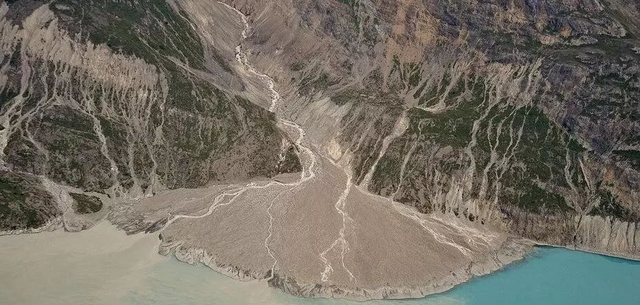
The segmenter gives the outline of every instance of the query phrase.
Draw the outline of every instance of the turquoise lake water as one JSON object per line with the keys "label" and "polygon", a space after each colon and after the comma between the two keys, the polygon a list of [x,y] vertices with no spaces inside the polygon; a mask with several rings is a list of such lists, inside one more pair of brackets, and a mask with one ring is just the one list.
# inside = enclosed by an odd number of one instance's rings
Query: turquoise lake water
{"label": "turquoise lake water", "polygon": [[368,304],[375,305],[388,304],[416,305],[423,304],[507,305],[640,305],[640,262],[636,262],[580,252],[545,247],[539,248],[524,261],[494,274],[473,280],[445,293],[421,299],[411,300],[371,301],[363,303],[326,299],[300,299],[266,287],[264,283],[241,283],[218,274],[203,266],[189,266],[170,258],[158,262],[136,290],[127,294],[122,301],[125,304],[191,304],[195,305],[206,304],[284,304],[291,305]]}
{"label": "turquoise lake water", "polygon": [[496,273],[473,280],[443,294],[412,300],[370,301],[363,303],[332,299],[307,299],[297,298],[266,286],[265,282],[240,282],[221,275],[202,265],[189,265],[157,254],[159,241],[157,234],[127,236],[106,221],[89,230],[71,234],[60,231],[0,237],[0,305],[363,305],[604,305],[640,305],[640,262],[631,261],[557,248],[538,248],[525,260]]}

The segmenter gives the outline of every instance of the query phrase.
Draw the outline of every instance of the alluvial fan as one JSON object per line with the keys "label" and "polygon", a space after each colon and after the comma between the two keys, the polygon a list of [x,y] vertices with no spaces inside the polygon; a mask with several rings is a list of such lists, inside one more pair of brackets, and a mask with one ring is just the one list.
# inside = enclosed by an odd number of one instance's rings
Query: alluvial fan
{"label": "alluvial fan", "polygon": [[20,0],[0,3],[0,228],[3,234],[35,232],[63,227],[71,232],[89,228],[106,218],[128,233],[160,231],[160,252],[190,263],[199,262],[237,279],[257,279],[295,295],[363,299],[416,297],[443,291],[474,276],[486,274],[523,257],[534,244],[548,244],[640,259],[640,107],[640,5],[628,0],[513,1],[357,0],[223,0],[190,0],[52,1]]}

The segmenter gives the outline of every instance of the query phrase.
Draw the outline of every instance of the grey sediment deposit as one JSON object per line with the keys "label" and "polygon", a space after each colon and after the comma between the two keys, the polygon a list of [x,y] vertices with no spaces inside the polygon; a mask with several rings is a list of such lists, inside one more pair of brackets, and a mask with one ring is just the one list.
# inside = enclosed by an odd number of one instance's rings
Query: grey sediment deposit
{"label": "grey sediment deposit", "polygon": [[299,297],[320,298],[341,298],[359,301],[378,299],[395,299],[418,298],[446,291],[475,277],[483,276],[503,268],[508,265],[524,259],[533,247],[533,243],[521,240],[509,240],[503,248],[488,256],[484,261],[470,262],[467,266],[451,272],[449,276],[438,278],[416,285],[398,285],[394,286],[388,285],[374,288],[352,287],[344,287],[337,284],[301,283],[277,271],[273,277],[268,273],[251,271],[230,265],[217,264],[214,256],[208,254],[206,250],[199,248],[187,248],[179,247],[173,248],[169,245],[160,245],[160,253],[164,255],[174,255],[178,260],[190,264],[202,263],[216,272],[220,273],[234,279],[242,281],[251,281],[255,280],[266,281],[269,286]]}
{"label": "grey sediment deposit", "polygon": [[[121,139],[114,143],[106,128],[108,121],[89,103],[72,103],[74,96],[65,96],[67,108],[51,108],[50,118],[77,108],[95,136],[83,151],[98,156],[80,165],[95,176],[76,188],[63,186],[66,172],[55,182],[43,178],[43,186],[56,197],[58,215],[38,230],[63,227],[70,232],[86,229],[106,218],[128,233],[160,231],[160,252],[188,263],[202,263],[219,272],[240,280],[261,280],[290,294],[307,297],[332,297],[358,300],[419,297],[444,291],[475,276],[488,274],[524,257],[534,244],[552,244],[634,258],[639,258],[640,230],[631,213],[622,219],[594,214],[600,204],[599,185],[628,180],[610,191],[631,203],[636,197],[633,171],[599,173],[598,163],[582,153],[583,147],[546,117],[561,110],[536,105],[540,91],[550,92],[547,62],[537,57],[509,63],[493,61],[473,50],[425,58],[426,45],[439,40],[433,20],[422,20],[420,35],[404,33],[415,1],[399,1],[398,12],[380,12],[383,24],[373,26],[383,33],[388,22],[393,39],[378,43],[372,50],[342,48],[341,42],[328,35],[319,39],[314,31],[341,30],[345,16],[320,22],[328,10],[305,9],[283,1],[255,8],[254,1],[228,1],[250,16],[227,4],[211,1],[187,0],[168,2],[184,11],[203,44],[208,63],[200,70],[174,57],[167,61],[185,70],[173,77],[192,76],[220,86],[226,92],[220,97],[235,106],[238,121],[246,121],[244,99],[254,103],[253,120],[266,122],[267,137],[256,136],[258,130],[166,106],[170,92],[166,71],[139,58],[114,52],[106,46],[75,41],[57,28],[58,17],[47,6],[36,10],[22,28],[5,25],[7,54],[17,54],[17,43],[24,37],[43,38],[20,48],[38,60],[33,70],[49,71],[49,66],[38,64],[50,55],[46,50],[58,47],[54,62],[87,76],[80,83],[90,88],[87,99],[94,100],[111,91],[103,106],[106,118],[123,122],[121,132],[140,140]],[[210,131],[243,129],[245,143],[233,149],[205,146],[223,156],[196,150],[204,159],[192,163],[174,144],[188,134],[187,125]],[[22,153],[9,135],[25,129],[38,112],[23,113],[17,105],[28,104],[19,98],[0,118],[5,129],[0,132],[0,166]],[[93,215],[80,215],[71,209],[70,192],[90,193],[88,189],[101,190],[105,208]],[[269,170],[261,174],[253,169],[278,168],[290,151],[299,158],[300,172]],[[32,143],[49,160],[47,141],[55,138],[26,132],[25,143]],[[528,211],[518,204],[523,194],[532,202],[543,201],[541,213]],[[129,117],[117,111],[132,102],[136,109]],[[147,109],[158,109],[159,121],[145,116]],[[562,149],[552,155],[529,155],[531,151],[550,152],[553,147]],[[529,176],[537,167],[550,169],[534,177]],[[71,81],[50,88],[72,89]],[[185,189],[210,184],[214,178],[221,184],[195,189]],[[44,109],[50,98],[34,103]],[[27,170],[40,159],[20,165]],[[142,151],[148,160],[135,159]],[[363,6],[358,15],[374,8]],[[65,168],[67,159],[53,169]],[[365,36],[363,23],[358,39]],[[248,180],[260,175],[272,178]],[[29,230],[17,230],[5,233],[25,233]],[[8,8],[0,5],[3,18]],[[34,171],[38,177],[52,175]]]}
{"label": "grey sediment deposit", "polygon": [[[298,177],[258,181],[197,190],[180,190],[171,205],[137,205],[132,207],[137,212],[122,215],[140,215],[133,229],[145,228],[164,218],[167,223],[161,234],[160,253],[170,254],[187,263],[202,263],[223,274],[241,280],[262,280],[290,294],[307,297],[333,297],[359,300],[393,298],[414,298],[444,291],[473,277],[490,273],[524,257],[533,246],[533,242],[510,235],[499,222],[478,223],[452,213],[452,205],[471,204],[475,202],[460,203],[453,189],[437,198],[447,212],[421,213],[392,199],[370,194],[366,189],[375,169],[375,164],[364,176],[364,185],[356,186],[352,172],[355,147],[345,148],[333,133],[340,130],[337,125],[350,110],[348,106],[335,106],[324,99],[308,106],[284,105],[273,79],[252,66],[249,61],[254,58],[245,53],[244,39],[250,38],[253,31],[246,16],[227,4],[204,5],[213,12],[229,17],[235,14],[244,26],[235,48],[237,61],[235,67],[243,77],[250,79],[250,94],[271,96],[271,100],[259,104],[277,114],[294,117],[298,123],[279,118],[280,128],[295,140],[303,170]],[[395,131],[384,139],[386,147],[407,128],[397,121]],[[171,195],[173,191],[167,191],[147,200],[152,202]],[[189,1],[186,9],[195,10],[203,4],[197,1]],[[492,214],[477,205],[474,210],[476,214]],[[205,13],[203,9],[189,12],[195,15]],[[376,165],[384,151],[375,158]],[[127,227],[126,216],[122,224]],[[404,168],[409,159],[405,157]]]}
{"label": "grey sediment deposit", "polygon": [[[331,178],[347,177],[335,167],[320,168],[324,170],[317,177],[298,191],[289,186],[248,190],[238,196],[219,201],[214,211],[208,216],[192,219],[177,219],[161,232],[160,254],[174,254],[177,259],[189,263],[203,263],[218,272],[239,280],[265,280],[272,286],[294,295],[308,297],[334,297],[358,300],[393,298],[414,298],[444,291],[475,276],[487,274],[524,257],[532,247],[532,243],[489,230],[481,226],[466,223],[454,217],[443,215],[424,215],[397,203],[393,203],[383,198],[364,193],[352,185],[344,206],[336,204],[345,190],[337,183],[330,184]],[[344,227],[337,206],[346,214]],[[205,215],[201,212],[192,215]]]}
{"label": "grey sediment deposit", "polygon": [[[307,137],[301,126],[291,121],[280,119],[280,128],[295,139],[303,169],[299,177],[232,185],[217,189],[192,191],[200,194],[164,207],[170,212],[140,211],[140,215],[157,215],[151,220],[141,222],[147,225],[164,217],[168,220],[161,234],[160,253],[174,254],[177,259],[189,263],[202,263],[221,273],[240,280],[260,279],[290,294],[307,297],[332,297],[358,300],[419,297],[444,291],[475,276],[487,274],[523,257],[532,248],[530,243],[509,236],[497,230],[444,214],[426,215],[390,199],[371,194],[353,183],[348,154],[335,153],[336,147],[322,148]],[[276,111],[280,98],[271,78],[256,71],[248,62],[240,44],[236,49],[239,68],[263,81],[273,97],[268,110]],[[229,11],[238,15],[246,25],[242,37],[247,38],[251,30],[245,16],[231,7],[224,5]],[[150,200],[163,200],[160,193]]]}

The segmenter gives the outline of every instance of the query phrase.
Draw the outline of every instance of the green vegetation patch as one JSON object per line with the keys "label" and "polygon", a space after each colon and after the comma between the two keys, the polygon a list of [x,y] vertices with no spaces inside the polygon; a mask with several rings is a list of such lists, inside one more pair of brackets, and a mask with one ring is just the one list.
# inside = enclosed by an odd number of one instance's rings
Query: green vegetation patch
{"label": "green vegetation patch", "polygon": [[350,91],[346,91],[335,95],[331,97],[331,101],[335,104],[341,106],[353,101],[357,101],[358,100],[358,96],[357,92]]}
{"label": "green vegetation patch", "polygon": [[114,50],[119,50],[128,55],[134,55],[153,64],[157,62],[158,55],[175,57],[197,68],[203,67],[203,57],[204,49],[197,34],[191,26],[184,12],[176,12],[165,0],[126,0],[122,1],[74,0],[57,0],[52,7],[56,10],[56,4],[61,4],[72,9],[70,10],[59,10],[55,13],[66,15],[80,23],[74,26],[79,27],[78,31],[87,30],[91,40],[96,43],[104,43]]}
{"label": "green vegetation patch", "polygon": [[0,205],[6,205],[10,202],[24,202],[27,197],[26,191],[23,188],[18,182],[13,179],[4,177],[0,177]]}
{"label": "green vegetation patch", "polygon": [[604,217],[608,216],[612,216],[619,219],[623,221],[632,222],[636,222],[640,221],[640,216],[632,211],[620,205],[616,197],[608,191],[600,189],[599,192],[600,200],[600,204],[593,210],[588,214],[592,216],[597,215]]}
{"label": "green vegetation patch", "polygon": [[619,160],[623,160],[630,163],[636,170],[640,170],[640,151],[634,150],[617,150],[613,151],[613,153]]}
{"label": "green vegetation patch", "polygon": [[[470,85],[461,80],[445,98],[446,107],[443,111],[432,112],[417,108],[410,109],[408,113],[411,123],[408,131],[402,138],[396,139],[378,165],[371,186],[378,192],[397,183],[402,160],[408,143],[416,143],[418,151],[437,151],[436,147],[452,149],[447,155],[439,155],[435,158],[415,153],[407,164],[422,164],[444,175],[442,179],[446,189],[446,181],[455,181],[454,176],[465,173],[471,161],[465,150],[471,142],[474,122],[479,121],[475,147],[471,149],[475,162],[475,177],[470,196],[478,197],[486,170],[485,199],[492,200],[496,198],[501,205],[514,205],[532,213],[545,214],[564,213],[571,210],[558,188],[568,187],[564,174],[567,153],[571,161],[572,183],[579,187],[584,187],[577,158],[586,151],[581,145],[535,106],[517,106],[504,99],[490,104],[485,101],[483,80]],[[404,183],[421,187],[423,170],[405,171]],[[440,98],[437,90],[430,89],[422,98]],[[415,197],[406,199],[417,204],[421,201],[418,194],[400,194]]]}
{"label": "green vegetation patch", "polygon": [[420,133],[427,139],[436,142],[445,146],[450,145],[455,148],[466,147],[471,140],[471,133],[473,126],[473,122],[481,116],[483,110],[481,106],[482,100],[482,90],[479,85],[473,92],[470,98],[463,99],[459,102],[455,101],[462,93],[450,94],[445,103],[452,106],[444,111],[439,113],[433,113],[415,108],[408,111],[412,122],[410,129],[411,133]]}
{"label": "green vegetation patch", "polygon": [[54,200],[50,194],[42,189],[37,178],[30,176],[0,171],[0,230],[12,230],[37,228],[45,225],[48,220],[60,214]]}
{"label": "green vegetation patch", "polygon": [[514,204],[527,211],[538,213],[555,213],[561,211],[569,211],[570,209],[567,205],[565,199],[560,195],[543,189],[536,185],[531,185],[521,191],[517,191],[513,194],[503,196],[503,202]]}
{"label": "green vegetation patch", "polygon": [[95,213],[101,210],[103,206],[102,201],[98,197],[77,193],[68,193],[74,199],[73,207],[74,211],[80,214],[90,214]]}
{"label": "green vegetation patch", "polygon": [[299,88],[299,92],[304,95],[320,90],[323,90],[337,83],[336,81],[332,79],[329,75],[323,72],[317,76],[313,75],[305,78],[301,80],[301,83]]}
{"label": "green vegetation patch", "polygon": [[296,152],[296,147],[293,145],[291,145],[285,154],[284,158],[280,164],[279,163],[279,168],[278,173],[292,173],[299,172],[303,170],[302,165],[298,156]]}
{"label": "green vegetation patch", "polygon": [[65,133],[73,133],[79,136],[84,137],[92,141],[98,141],[98,138],[95,133],[92,119],[87,115],[73,109],[67,106],[54,106],[46,110],[42,118],[42,123],[49,125],[49,128],[56,129],[63,128]]}
{"label": "green vegetation patch", "polygon": [[[393,150],[388,150],[388,153],[383,156],[380,160],[373,174],[371,184],[371,188],[379,191],[384,185],[382,183],[392,186],[395,190],[398,186],[400,182],[400,172],[403,161],[402,157],[404,157]],[[390,194],[381,194],[387,196]]]}

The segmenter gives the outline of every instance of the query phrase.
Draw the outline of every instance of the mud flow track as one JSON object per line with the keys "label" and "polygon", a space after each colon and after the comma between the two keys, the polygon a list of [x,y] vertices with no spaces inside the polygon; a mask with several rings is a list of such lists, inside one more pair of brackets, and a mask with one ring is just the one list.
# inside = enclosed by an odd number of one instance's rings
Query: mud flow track
{"label": "mud flow track", "polygon": [[[173,252],[179,259],[189,262],[201,262],[222,273],[242,280],[267,279],[270,284],[292,294],[306,296],[341,297],[357,299],[416,297],[445,290],[475,275],[494,270],[522,256],[526,250],[522,245],[515,245],[505,236],[454,218],[419,213],[414,209],[385,198],[368,193],[364,187],[353,185],[349,165],[336,162],[318,149],[322,144],[311,144],[303,128],[296,122],[282,118],[277,114],[281,98],[271,77],[259,71],[250,64],[244,46],[252,31],[248,18],[233,7],[221,3],[217,6],[238,15],[242,22],[242,40],[235,48],[238,67],[249,77],[260,80],[269,91],[271,102],[268,108],[278,117],[278,125],[295,139],[303,169],[299,176],[292,181],[261,181],[240,185],[232,185],[201,198],[213,201],[203,201],[199,213],[194,210],[173,213],[163,230],[162,252]],[[400,134],[405,129],[401,123],[397,129]]]}

